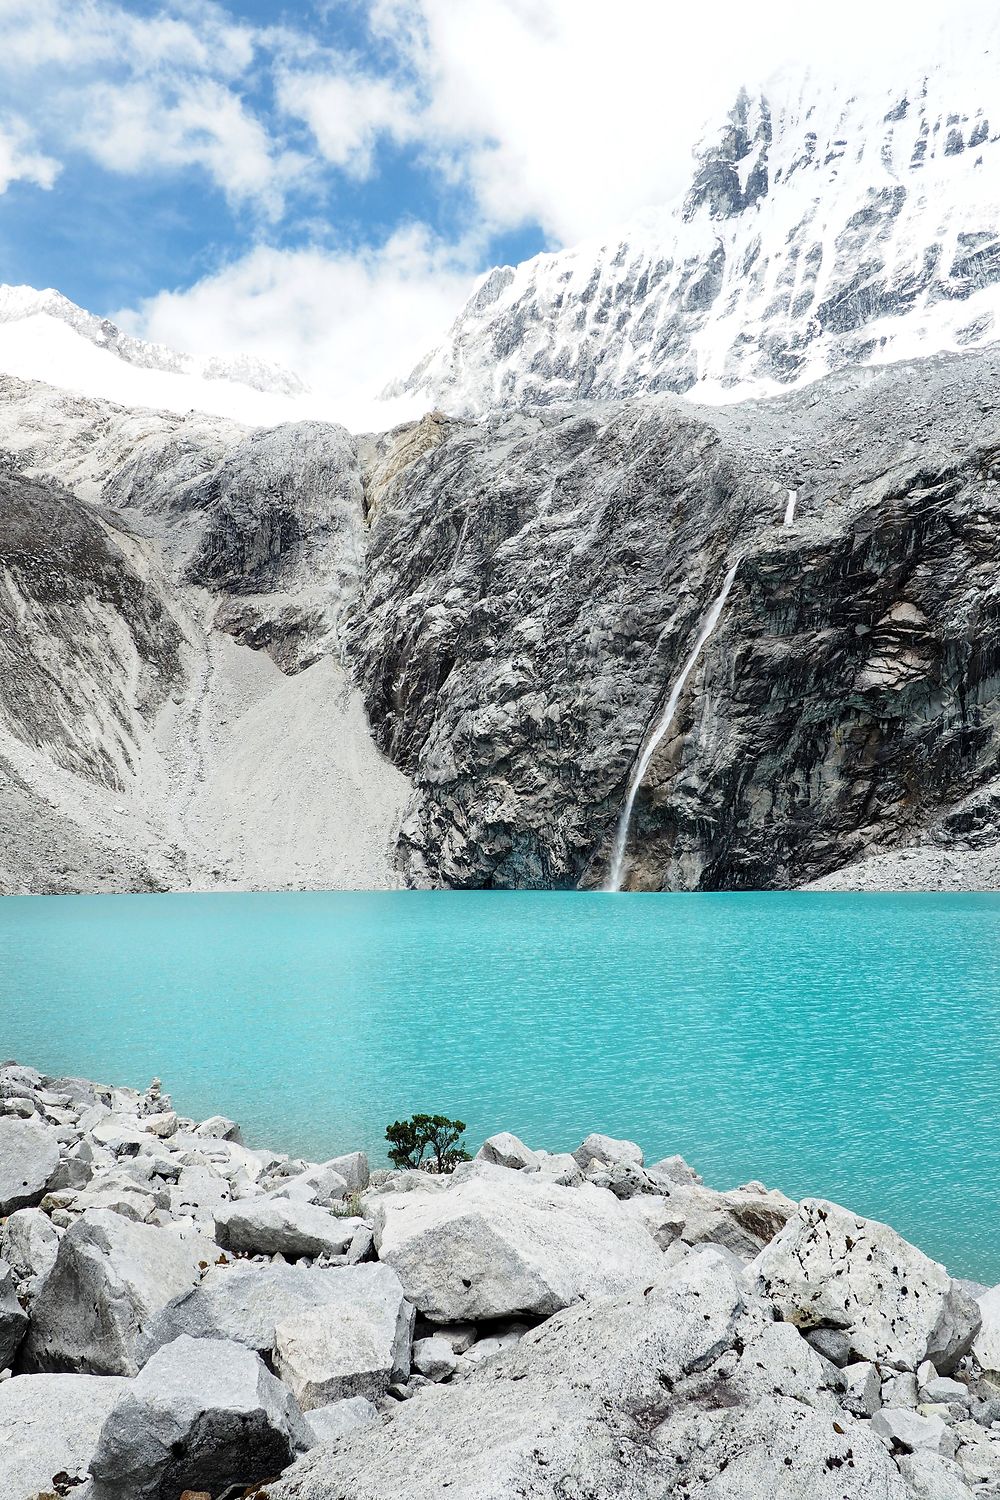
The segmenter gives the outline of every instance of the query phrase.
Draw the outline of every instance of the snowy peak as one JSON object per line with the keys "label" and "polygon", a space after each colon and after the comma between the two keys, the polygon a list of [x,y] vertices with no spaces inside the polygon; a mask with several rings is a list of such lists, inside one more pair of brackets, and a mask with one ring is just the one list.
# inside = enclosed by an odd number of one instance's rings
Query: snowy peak
{"label": "snowy peak", "polygon": [[297,375],[279,366],[251,357],[198,359],[160,344],[148,343],[124,333],[112,322],[89,313],[54,289],[37,290],[29,286],[0,285],[0,324],[8,324],[39,317],[54,319],[67,326],[94,345],[139,368],[239,383],[261,392],[294,396],[305,393],[307,388]]}
{"label": "snowy peak", "polygon": [[394,389],[464,415],[488,408],[669,391],[712,402],[774,393],[837,369],[977,346],[1000,337],[1000,78],[992,55],[972,51],[960,64],[915,71],[908,82],[854,89],[817,78],[781,75],[756,95],[742,90],[727,116],[697,150],[691,187],[677,204],[647,213],[616,237],[489,273],[463,310],[446,341]]}

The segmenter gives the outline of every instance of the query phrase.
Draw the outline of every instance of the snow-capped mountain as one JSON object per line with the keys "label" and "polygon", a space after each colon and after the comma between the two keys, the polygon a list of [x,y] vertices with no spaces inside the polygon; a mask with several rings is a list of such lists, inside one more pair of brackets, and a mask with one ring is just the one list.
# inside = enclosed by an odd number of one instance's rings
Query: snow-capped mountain
{"label": "snow-capped mountain", "polygon": [[200,358],[129,336],[112,322],[89,313],[57,291],[0,284],[0,371],[24,379],[35,379],[91,397],[182,413],[193,409],[253,424],[271,424],[313,414],[318,403],[295,373],[247,354],[231,358]]}
{"label": "snow-capped mountain", "polygon": [[872,86],[861,92],[811,78],[780,77],[754,96],[742,91],[723,126],[698,149],[692,185],[682,200],[607,240],[493,270],[481,283],[442,344],[386,395],[413,394],[454,414],[471,414],[490,407],[669,391],[712,402],[773,393],[840,368],[978,346],[1000,337],[1000,79],[995,52],[970,51],[929,71],[915,70],[908,86]]}

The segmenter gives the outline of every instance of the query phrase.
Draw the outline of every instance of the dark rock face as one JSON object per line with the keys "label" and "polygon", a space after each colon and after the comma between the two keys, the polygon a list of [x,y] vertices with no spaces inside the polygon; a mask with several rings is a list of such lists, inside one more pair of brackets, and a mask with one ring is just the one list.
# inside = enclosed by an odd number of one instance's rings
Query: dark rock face
{"label": "dark rock face", "polygon": [[[1000,594],[997,590],[1000,430],[985,394],[996,376],[997,357],[977,355],[899,367],[856,382],[842,376],[801,395],[714,411],[645,402],[447,424],[443,441],[390,480],[374,517],[365,580],[350,623],[349,646],[379,744],[412,777],[419,793],[400,840],[402,866],[415,884],[513,887],[601,883],[630,770],[733,560],[742,559],[725,611],[696,665],[640,791],[629,846],[630,884],[653,888],[781,887],[807,881],[875,849],[920,836],[1000,773]],[[788,488],[799,493],[794,527],[781,527]],[[991,802],[977,815],[992,828]]]}
{"label": "dark rock face", "polygon": [[[400,475],[374,518],[365,582],[351,621],[349,645],[380,745],[424,790],[421,808],[403,834],[403,860],[414,880],[458,885],[541,886],[575,884],[617,802],[635,742],[655,705],[668,664],[681,649],[745,507],[716,436],[698,421],[633,407],[553,418],[528,415],[488,421],[476,428],[454,423],[445,441]],[[706,539],[705,518],[726,516],[717,535]]]}
{"label": "dark rock face", "polygon": [[4,583],[0,590],[0,713],[7,727],[28,746],[44,748],[58,766],[118,787],[135,758],[134,708],[149,712],[159,703],[178,672],[179,631],[158,593],[142,578],[126,554],[127,535],[102,522],[91,507],[52,483],[27,478],[9,466],[0,475],[0,552]]}

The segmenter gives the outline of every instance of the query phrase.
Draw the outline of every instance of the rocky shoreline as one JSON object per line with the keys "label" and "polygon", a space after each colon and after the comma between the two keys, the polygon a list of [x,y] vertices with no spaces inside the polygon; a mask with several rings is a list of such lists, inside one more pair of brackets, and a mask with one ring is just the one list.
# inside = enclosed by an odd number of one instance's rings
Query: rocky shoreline
{"label": "rocky shoreline", "polygon": [[1000,1293],[957,1280],[886,1226],[819,1199],[795,1202],[754,1182],[726,1193],[709,1188],[679,1156],[646,1166],[638,1145],[593,1134],[572,1155],[534,1151],[509,1133],[495,1136],[449,1177],[414,1171],[371,1171],[361,1151],[314,1163],[246,1146],[233,1120],[180,1118],[157,1082],[144,1092],[51,1076],[9,1062],[0,1067],[0,1488],[4,1500],[231,1500],[248,1494],[266,1500],[606,1500],[957,1500],[1000,1496]]}

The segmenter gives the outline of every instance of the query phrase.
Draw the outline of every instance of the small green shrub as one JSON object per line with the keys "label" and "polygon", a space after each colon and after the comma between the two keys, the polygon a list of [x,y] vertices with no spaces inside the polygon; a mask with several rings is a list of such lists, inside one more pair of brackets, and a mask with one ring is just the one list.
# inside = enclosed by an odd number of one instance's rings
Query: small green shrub
{"label": "small green shrub", "polygon": [[394,1122],[386,1128],[386,1138],[390,1145],[389,1158],[398,1169],[416,1169],[439,1174],[452,1172],[459,1163],[469,1159],[469,1153],[461,1146],[461,1139],[466,1127],[464,1122],[439,1115],[415,1114],[407,1120]]}

